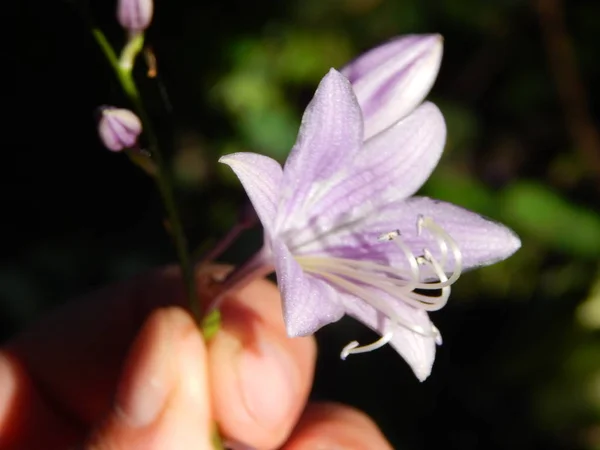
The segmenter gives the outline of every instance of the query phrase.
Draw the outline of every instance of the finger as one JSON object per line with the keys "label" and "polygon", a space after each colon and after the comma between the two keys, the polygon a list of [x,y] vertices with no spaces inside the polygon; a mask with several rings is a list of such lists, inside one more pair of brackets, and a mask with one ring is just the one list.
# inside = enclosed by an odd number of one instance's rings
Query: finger
{"label": "finger", "polygon": [[133,345],[127,358],[117,391],[114,407],[90,438],[86,446],[89,450],[112,450],[127,448],[138,448],[148,450],[175,448],[211,449],[211,431],[210,400],[205,346],[194,322],[188,313],[179,308],[164,308],[156,311],[150,316]]}
{"label": "finger", "polygon": [[290,439],[283,448],[283,450],[305,450],[324,449],[357,450],[367,449],[372,450],[392,450],[391,446],[373,421],[362,412],[344,405],[329,403],[315,403],[308,406]]}
{"label": "finger", "polygon": [[289,339],[286,334],[282,318],[281,303],[278,290],[273,284],[265,280],[257,280],[226,300],[222,308],[222,328],[209,344],[209,362],[214,412],[221,430],[229,440],[260,449],[278,448],[285,440],[293,428],[305,405],[312,384],[316,347],[312,337]]}
{"label": "finger", "polygon": [[[36,391],[27,374],[16,358],[6,353],[0,353],[0,449],[7,450],[45,450],[57,448],[64,448],[76,438],[79,430],[72,424],[57,417]],[[36,430],[35,434],[30,430]]]}
{"label": "finger", "polygon": [[8,346],[8,350],[27,370],[36,387],[43,393],[50,404],[55,405],[67,416],[80,422],[82,426],[88,426],[103,417],[111,407],[111,400],[128,348],[152,310],[162,306],[183,304],[185,296],[178,271],[170,268],[155,270],[127,282],[107,287],[70,303],[31,327],[24,333],[16,337]]}

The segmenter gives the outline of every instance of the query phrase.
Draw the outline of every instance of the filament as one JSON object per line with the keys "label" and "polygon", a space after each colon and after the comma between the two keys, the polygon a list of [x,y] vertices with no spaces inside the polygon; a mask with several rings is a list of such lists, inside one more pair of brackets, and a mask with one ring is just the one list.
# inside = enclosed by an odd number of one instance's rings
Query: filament
{"label": "filament", "polygon": [[[439,310],[447,304],[451,291],[451,285],[461,276],[463,260],[461,252],[455,240],[438,224],[430,217],[419,216],[417,223],[417,235],[421,236],[425,232],[432,236],[439,250],[439,260],[430,249],[425,248],[420,256],[416,256],[403,239],[399,229],[380,235],[377,240],[397,246],[404,256],[408,267],[399,267],[379,262],[336,257],[304,255],[294,256],[305,271],[321,278],[366,302],[395,325],[406,329],[423,337],[434,338],[438,345],[442,343],[440,331],[432,324],[430,330],[426,330],[421,326],[403,318],[396,312],[387,296],[397,299],[412,307],[429,312]],[[375,342],[362,346],[355,340],[345,346],[341,353],[342,360],[351,354],[368,352],[386,345],[393,338],[393,332],[388,332]],[[451,256],[452,268],[446,271]],[[429,292],[434,295],[427,295],[419,291]]]}
{"label": "filament", "polygon": [[346,345],[342,350],[340,356],[341,359],[344,360],[351,354],[366,353],[380,348],[384,346],[392,340],[393,336],[393,332],[388,332],[376,341],[370,344],[362,346],[356,341],[353,341]]}

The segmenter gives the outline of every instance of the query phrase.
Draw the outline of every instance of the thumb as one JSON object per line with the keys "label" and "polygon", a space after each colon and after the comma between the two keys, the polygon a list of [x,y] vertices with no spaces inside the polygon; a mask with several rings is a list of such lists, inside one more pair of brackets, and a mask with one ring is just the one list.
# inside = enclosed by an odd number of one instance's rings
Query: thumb
{"label": "thumb", "polygon": [[211,435],[212,429],[207,374],[206,351],[204,343],[193,320],[185,311],[179,308],[172,307],[157,310],[149,317],[133,344],[126,360],[117,391],[114,407],[89,438],[84,448],[91,450],[136,449],[150,450],[171,448],[186,449],[211,449]]}

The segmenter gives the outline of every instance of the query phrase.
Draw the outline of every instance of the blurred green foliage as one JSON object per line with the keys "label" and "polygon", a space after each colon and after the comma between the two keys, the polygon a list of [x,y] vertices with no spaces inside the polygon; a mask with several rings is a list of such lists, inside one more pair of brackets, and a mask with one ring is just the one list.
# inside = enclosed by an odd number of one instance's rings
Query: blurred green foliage
{"label": "blurred green foliage", "polygon": [[[174,111],[166,110],[155,82],[141,82],[163,133],[174,135],[170,156],[190,240],[198,248],[233,224],[244,195],[234,175],[216,162],[220,155],[238,151],[256,151],[284,161],[293,144],[302,113],[319,80],[330,67],[340,67],[362,51],[397,34],[436,31],[445,37],[445,57],[431,99],[441,107],[448,125],[447,152],[421,194],[450,201],[507,224],[520,234],[524,247],[508,261],[464,275],[455,286],[450,305],[433,317],[445,337],[431,379],[419,387],[400,359],[387,349],[340,364],[336,353],[348,341],[368,332],[347,320],[320,333],[321,352],[314,395],[352,403],[372,414],[397,448],[526,449],[600,450],[600,170],[585,151],[590,144],[573,130],[561,89],[565,88],[549,58],[556,50],[544,34],[543,20],[533,2],[510,0],[487,2],[479,0],[302,0],[229,3],[157,0],[156,19],[148,38],[157,56],[160,79],[169,94]],[[0,268],[0,311],[6,325],[15,331],[47,308],[93,287],[128,276],[173,257],[161,227],[161,210],[151,184],[128,163],[99,149],[92,121],[81,121],[98,104],[123,102],[113,80],[75,14],[68,8],[28,12],[27,23],[38,24],[35,42],[23,44],[22,55],[29,55],[24,73],[37,74],[21,87],[31,104],[66,104],[66,117],[82,131],[81,140],[65,143],[63,126],[68,120],[50,118],[40,141],[19,142],[7,165],[20,175],[3,183],[5,213],[12,228],[4,234],[5,259]],[[573,47],[575,65],[587,103],[576,120],[598,124],[600,90],[592,81],[600,75],[598,2],[564,1],[558,12],[567,34],[554,36],[561,44]],[[238,263],[261,243],[259,231],[237,244],[225,258]],[[119,40],[110,7],[93,1],[93,11],[111,39]],[[64,152],[48,156],[40,151],[33,165],[27,153],[47,147],[46,142],[64,142]],[[13,201],[8,192],[26,184],[37,186],[37,193]],[[84,55],[75,73],[71,68],[71,54]],[[71,195],[74,190],[86,192],[87,200],[77,200]],[[76,89],[73,78],[89,87]]]}

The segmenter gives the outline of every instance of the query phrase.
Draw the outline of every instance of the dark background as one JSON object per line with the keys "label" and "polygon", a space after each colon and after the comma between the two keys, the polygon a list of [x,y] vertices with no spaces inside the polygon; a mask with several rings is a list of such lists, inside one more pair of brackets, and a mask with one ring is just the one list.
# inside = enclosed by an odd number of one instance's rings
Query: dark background
{"label": "dark background", "polygon": [[[235,177],[215,163],[220,155],[241,150],[257,151],[284,160],[294,138],[302,111],[328,67],[339,67],[362,51],[398,34],[437,31],[445,37],[445,53],[440,75],[430,97],[442,108],[450,131],[445,156],[422,193],[453,202],[502,221],[520,233],[524,247],[506,262],[464,275],[455,286],[449,306],[432,316],[444,337],[431,378],[420,385],[391,347],[342,362],[337,355],[349,340],[367,341],[373,335],[349,319],[319,331],[320,353],[314,396],[351,403],[371,414],[397,449],[600,449],[600,149],[597,131],[600,89],[600,2],[577,0],[494,0],[299,0],[227,1],[157,0],[154,22],[146,37],[157,55],[160,76],[174,109],[170,113],[161,102],[156,83],[137,75],[161,132],[176,143],[167,153],[188,232],[194,248],[227,231],[245,197]],[[96,133],[95,109],[102,104],[128,105],[86,26],[91,16],[118,49],[124,38],[114,19],[114,3],[93,0],[82,17],[82,3],[50,0],[43,2],[21,1],[5,5],[4,20],[15,29],[3,41],[5,83],[3,93],[0,261],[0,338],[8,338],[36,317],[78,295],[175,259],[162,226],[162,207],[152,181],[123,155],[103,150]],[[260,244],[260,232],[249,233],[224,258],[237,264]]]}

